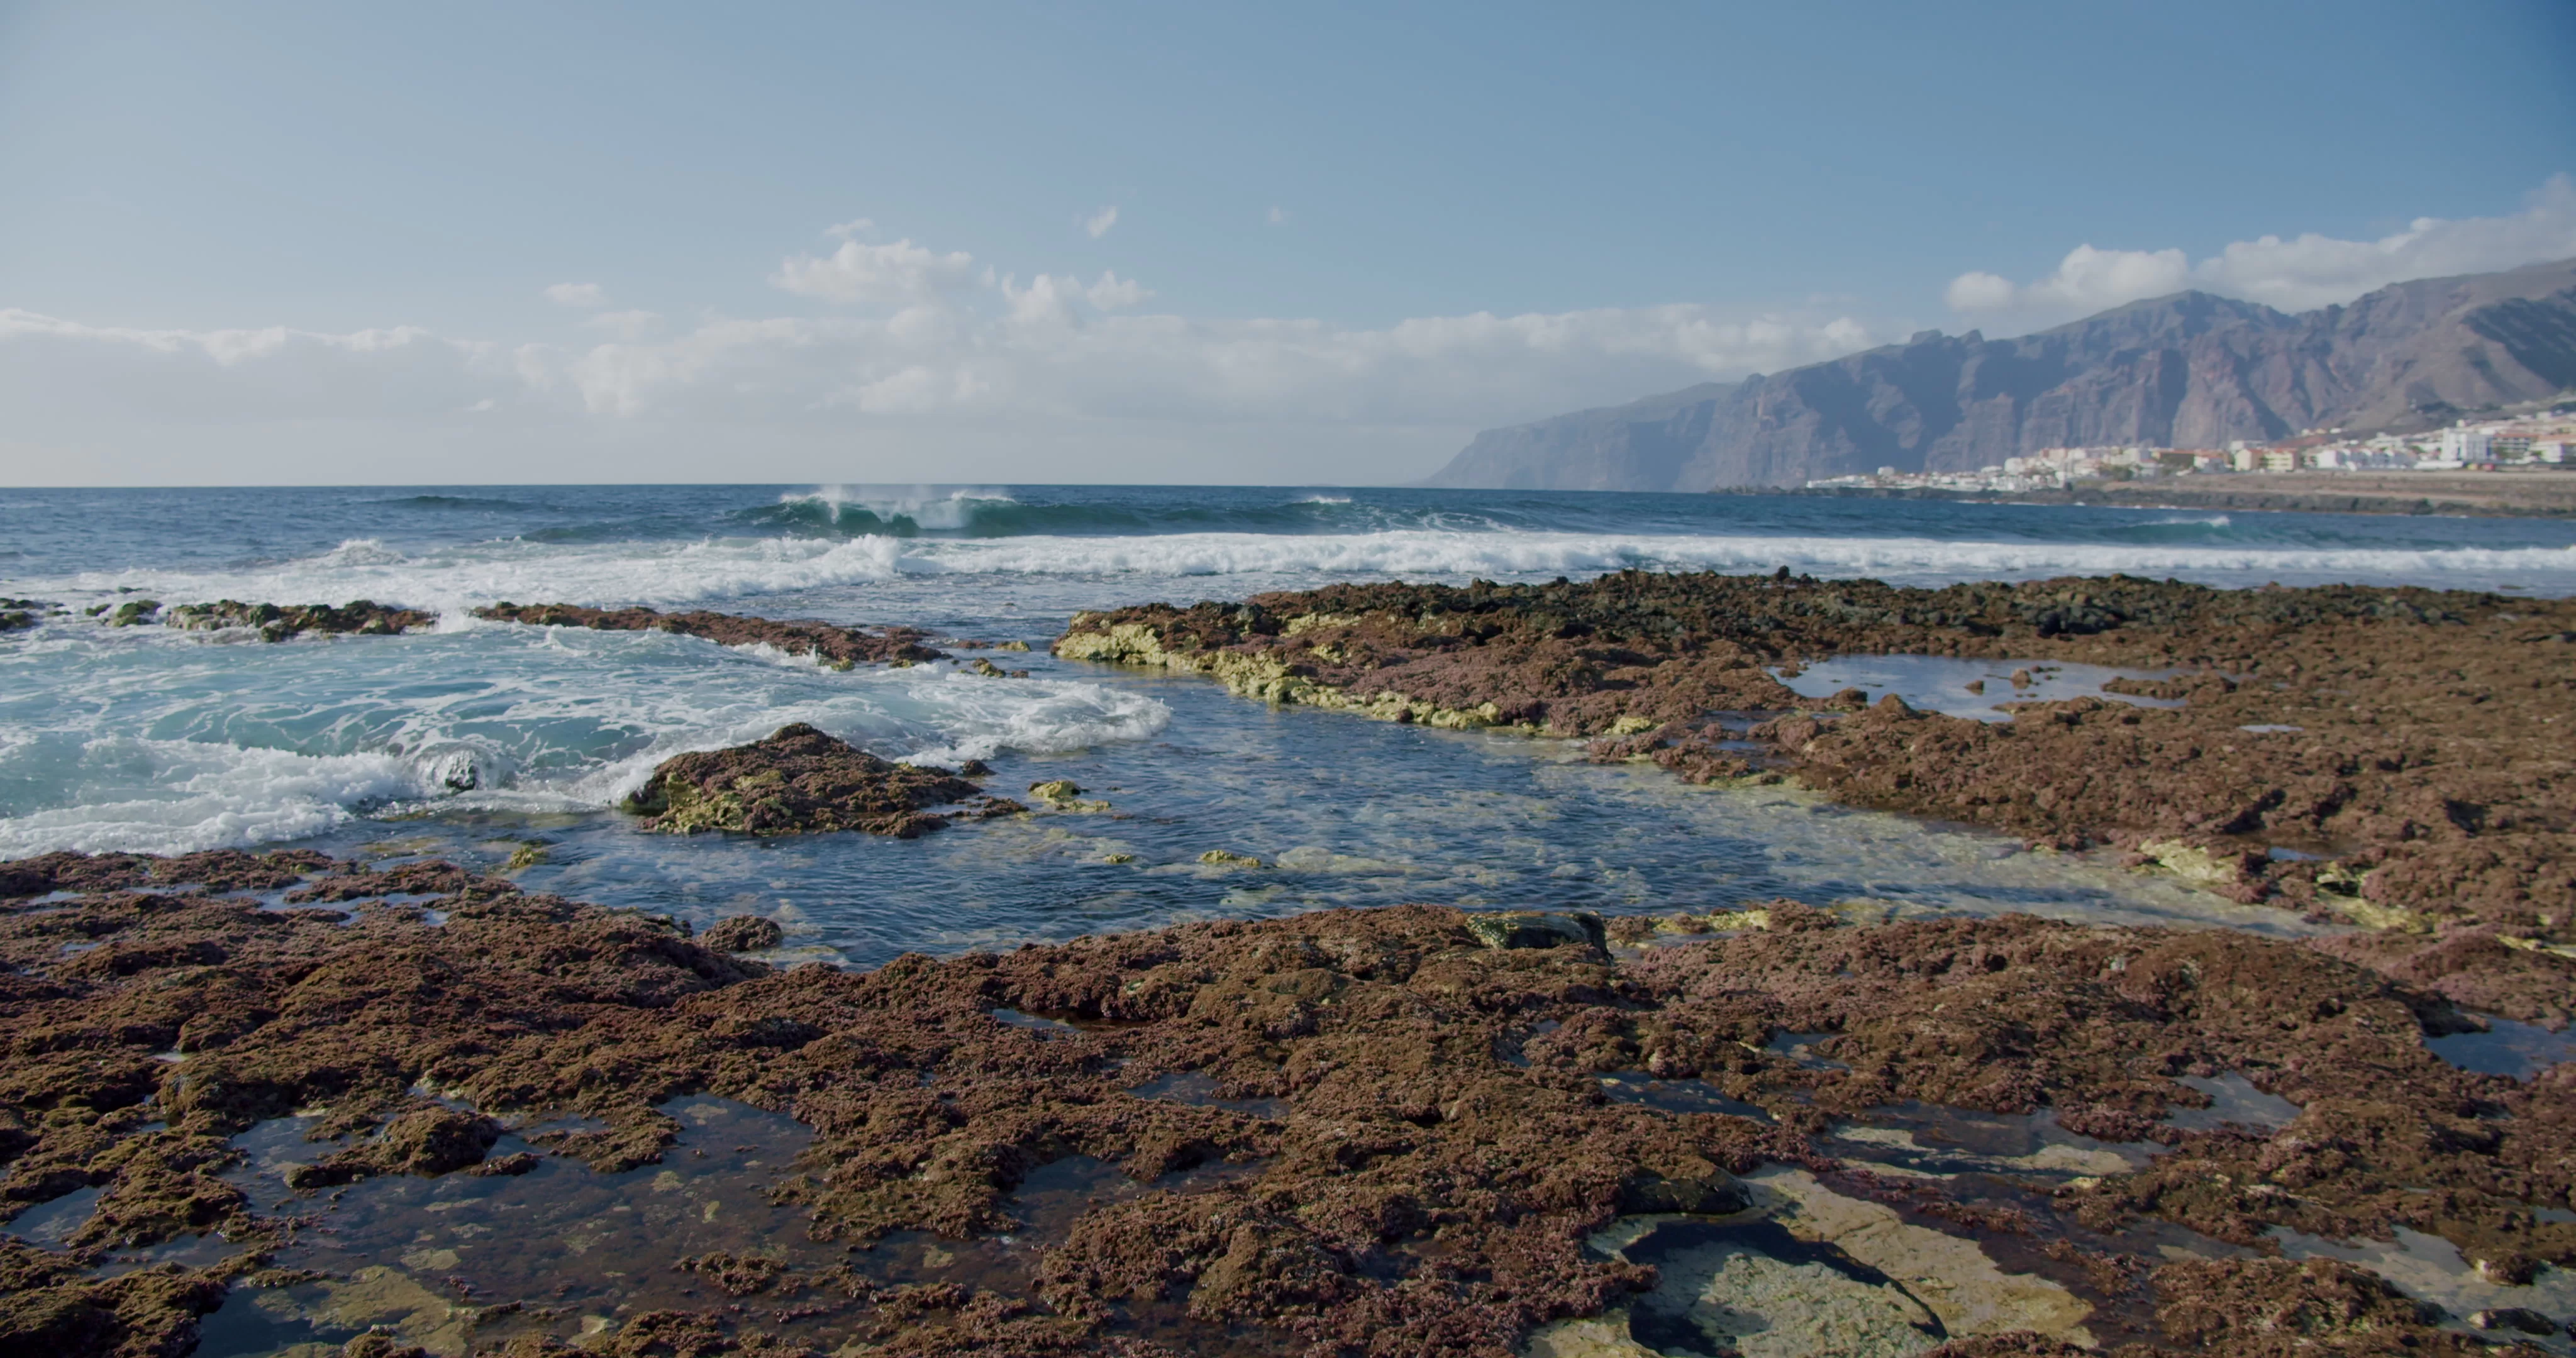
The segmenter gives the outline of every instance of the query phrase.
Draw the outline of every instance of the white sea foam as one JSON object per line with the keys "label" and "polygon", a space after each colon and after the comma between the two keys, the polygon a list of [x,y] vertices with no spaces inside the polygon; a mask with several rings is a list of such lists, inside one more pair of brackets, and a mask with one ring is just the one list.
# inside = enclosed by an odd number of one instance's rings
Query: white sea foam
{"label": "white sea foam", "polygon": [[880,521],[890,522],[899,516],[911,519],[916,526],[929,531],[957,531],[968,527],[978,503],[1014,504],[1019,502],[1002,490],[987,488],[964,488],[949,490],[934,487],[892,488],[874,485],[863,490],[844,486],[826,486],[815,491],[784,494],[779,498],[782,504],[814,503],[825,507],[836,523],[847,509],[863,509]]}
{"label": "white sea foam", "polygon": [[1766,570],[1783,564],[1807,573],[1965,579],[2059,574],[2250,575],[2361,577],[2414,581],[2460,574],[2576,573],[2576,551],[2554,548],[2402,550],[2350,549],[2326,550],[2196,545],[1967,542],[1931,539],[1726,535],[1641,535],[1407,530],[1349,535],[1182,534],[1099,538],[1036,537],[918,543],[897,560],[902,571],[1183,576],[1294,572],[1334,576],[1572,575],[1628,568]]}
{"label": "white sea foam", "polygon": [[404,555],[371,540],[355,540],[319,557],[220,574],[129,570],[26,583],[30,591],[101,595],[126,587],[170,602],[224,597],[287,602],[365,598],[452,613],[499,600],[667,606],[935,575],[1196,577],[1255,574],[1344,578],[1584,575],[1626,568],[1747,571],[1777,568],[1829,576],[1871,575],[1913,581],[2110,573],[2232,581],[2345,580],[2437,584],[2519,580],[2551,590],[2576,582],[2576,550],[2563,548],[2313,549],[2205,544],[1974,542],[1921,538],[1451,531],[1419,529],[1360,534],[1195,533],[1139,536],[1032,536],[966,540],[746,538],[571,545],[491,542]]}
{"label": "white sea foam", "polygon": [[0,858],[61,848],[170,852],[309,837],[365,812],[479,808],[537,812],[590,811],[614,805],[671,755],[753,742],[790,723],[807,722],[885,756],[945,763],[1010,753],[1051,754],[1153,736],[1170,721],[1169,709],[1143,694],[1070,680],[981,678],[944,663],[894,670],[832,671],[768,649],[729,648],[670,634],[486,626],[464,634],[303,646],[199,646],[180,633],[82,628],[55,642],[44,665],[18,668],[17,720],[0,727]]}
{"label": "white sea foam", "polygon": [[[349,819],[356,807],[425,793],[420,770],[401,758],[385,754],[318,756],[189,741],[105,737],[83,743],[68,773],[79,785],[77,802],[0,820],[0,859],[62,849],[172,853],[286,840],[321,833]],[[0,769],[28,761],[31,745],[0,752]]]}

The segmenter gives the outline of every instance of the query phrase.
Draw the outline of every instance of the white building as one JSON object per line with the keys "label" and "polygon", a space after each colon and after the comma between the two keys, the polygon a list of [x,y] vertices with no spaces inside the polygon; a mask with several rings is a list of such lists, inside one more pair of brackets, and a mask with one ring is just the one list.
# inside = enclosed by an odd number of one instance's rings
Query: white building
{"label": "white building", "polygon": [[2490,434],[2485,429],[2452,428],[2442,431],[2439,458],[2463,466],[2492,462]]}

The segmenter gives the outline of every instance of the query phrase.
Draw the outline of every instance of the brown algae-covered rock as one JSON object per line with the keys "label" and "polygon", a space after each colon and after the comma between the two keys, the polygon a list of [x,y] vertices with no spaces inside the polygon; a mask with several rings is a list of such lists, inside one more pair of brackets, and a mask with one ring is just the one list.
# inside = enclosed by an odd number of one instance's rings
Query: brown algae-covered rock
{"label": "brown algae-covered rock", "polygon": [[[1087,1204],[1043,1241],[1017,1295],[884,1287],[859,1249],[850,1288],[797,1292],[793,1305],[626,1318],[638,1342],[688,1329],[704,1352],[762,1344],[774,1314],[844,1304],[837,1343],[933,1335],[952,1352],[1144,1353],[1123,1319],[1161,1307],[1283,1351],[1497,1358],[1556,1320],[1653,1310],[1654,1273],[1583,1242],[1638,1216],[1720,1220],[1764,1189],[1795,1201],[1771,1220],[1901,1282],[1969,1353],[2055,1352],[2081,1328],[2100,1343],[2228,1352],[2368,1352],[2371,1334],[2462,1353],[2373,1275],[2314,1261],[2132,1258],[2081,1232],[2147,1216],[2256,1249],[2279,1228],[2340,1239],[2424,1230],[2506,1277],[2576,1261],[2576,1065],[2523,1081],[2451,1068],[2424,1045],[2457,1022],[2445,999],[2306,946],[2234,933],[2084,926],[2017,917],[1851,925],[1792,901],[1764,907],[1766,927],[1615,956],[1551,928],[1556,946],[1494,947],[1463,911],[1417,906],[1202,923],[938,960],[910,955],[871,972],[769,968],[724,955],[668,920],[581,905],[437,865],[306,867],[342,889],[448,882],[441,922],[359,898],[352,912],[262,908],[261,899],[111,885],[55,896],[57,881],[154,882],[156,860],[68,856],[11,876],[0,913],[0,1211],[100,1189],[72,1252],[218,1230],[247,1250],[280,1239],[278,1221],[222,1177],[232,1135],[310,1107],[366,1174],[472,1172],[487,1124],[584,1113],[594,1124],[529,1139],[610,1172],[650,1163],[676,1143],[668,1100],[698,1093],[792,1114],[815,1139],[773,1185],[824,1240],[965,1239],[1024,1231],[1012,1194],[1034,1170],[1074,1155],[1121,1167],[1141,1191]],[[2011,1211],[1993,1208],[1977,1176],[1892,1176],[1840,1158],[1838,1130],[1914,1103],[2052,1117],[2070,1133],[2157,1147],[2145,1169],[2091,1166]],[[1795,1297],[1829,1295],[1874,1342],[1912,1342],[1868,1316],[1915,1314],[1779,1253],[1688,1243],[1673,1265],[1750,1281],[1788,1317]],[[0,1310],[176,1328],[199,1293],[107,1298],[81,1266],[37,1275]],[[2288,1102],[2297,1116],[2280,1128],[2189,1130],[2164,1121],[2221,1073]],[[1740,1112],[1670,1110],[1608,1096],[1602,1075],[1641,1071],[1700,1082]],[[1234,1171],[1183,1191],[1166,1174],[1217,1163]]]}
{"label": "brown algae-covered rock", "polygon": [[978,798],[979,788],[942,768],[894,763],[877,757],[806,724],[797,722],[754,744],[710,752],[683,754],[664,761],[642,787],[623,802],[625,811],[646,817],[645,828],[664,833],[693,833],[718,830],[761,835],[855,831],[909,838],[947,824],[946,818],[923,809]]}
{"label": "brown algae-covered rock", "polygon": [[784,939],[783,928],[775,921],[764,917],[744,915],[729,917],[719,921],[699,936],[699,941],[707,948],[726,953],[758,952],[778,947]]}
{"label": "brown algae-covered rock", "polygon": [[640,606],[611,610],[564,604],[521,605],[504,602],[474,609],[473,615],[484,620],[614,631],[659,631],[696,637],[731,646],[765,644],[789,655],[810,656],[831,668],[848,669],[859,664],[906,665],[944,658],[946,654],[923,644],[926,633],[913,628],[889,627],[875,631],[814,621],[783,621],[706,611],[664,613]]}
{"label": "brown algae-covered rock", "polygon": [[[1182,608],[1154,605],[1076,615],[1055,648],[1060,656],[1208,674],[1243,696],[1351,710],[1375,717],[1593,739],[1596,760],[1653,759],[1694,783],[1788,774],[1845,802],[1993,827],[2057,848],[2112,844],[2218,893],[2426,935],[2479,925],[2544,954],[2560,986],[2576,986],[2576,601],[2354,586],[2236,590],[2119,577],[1901,588],[1874,581],[1627,572],[1547,585],[1346,585]],[[2110,691],[2177,705],[2154,708],[2094,697],[2016,705],[2012,722],[1982,723],[1846,693],[1804,699],[1771,676],[1842,653],[2049,659],[2177,672],[2165,678],[2113,681]]]}

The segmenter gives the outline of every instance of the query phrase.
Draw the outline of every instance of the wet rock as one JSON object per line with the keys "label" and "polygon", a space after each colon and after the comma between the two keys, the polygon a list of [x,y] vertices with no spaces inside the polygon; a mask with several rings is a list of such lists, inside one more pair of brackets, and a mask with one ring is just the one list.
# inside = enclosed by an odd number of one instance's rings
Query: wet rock
{"label": "wet rock", "polygon": [[368,600],[357,600],[336,608],[328,605],[283,606],[226,599],[210,603],[173,606],[162,620],[169,626],[189,630],[255,629],[265,641],[276,642],[307,633],[379,635],[394,635],[416,628],[434,627],[439,619],[435,613],[380,605]]}
{"label": "wet rock", "polygon": [[621,809],[645,817],[644,828],[667,834],[719,830],[760,835],[856,831],[908,838],[946,825],[946,818],[923,809],[974,798],[980,790],[944,769],[888,762],[803,723],[786,726],[761,742],[714,752],[679,755],[664,761]]}
{"label": "wet rock", "polygon": [[2480,1310],[2471,1314],[2467,1320],[2472,1327],[2482,1330],[2498,1330],[2553,1337],[2561,1333],[2561,1327],[2549,1317],[2529,1308],[2513,1307]]}
{"label": "wet rock", "polygon": [[[1245,696],[1349,710],[1381,718],[1597,738],[1596,759],[1653,758],[1696,782],[1786,771],[1843,801],[2004,829],[2050,847],[2147,845],[2221,894],[2421,932],[2490,925],[2545,947],[2576,949],[2576,787],[2554,772],[2576,709],[2556,637],[2576,629],[2576,601],[2342,586],[2236,591],[2118,577],[1902,589],[1878,583],[1629,572],[1585,582],[1529,586],[1344,585],[1183,609],[1157,605],[1078,615],[1054,648],[1061,656],[1206,674]],[[2119,689],[2183,704],[2167,710],[2087,698],[2018,705],[2011,723],[1970,722],[1841,693],[1820,708],[1839,717],[1788,716],[1752,727],[1767,753],[1730,749],[1709,714],[1760,716],[1814,707],[1770,677],[1803,659],[1849,653],[2044,658],[2185,672]],[[2282,845],[2332,851],[2329,866],[2264,851]]]}
{"label": "wet rock", "polygon": [[122,627],[145,624],[153,620],[161,606],[158,601],[147,599],[128,600],[106,612],[108,626]]}
{"label": "wet rock", "polygon": [[784,938],[783,928],[774,921],[761,916],[731,916],[719,921],[700,936],[701,944],[713,950],[730,953],[757,952],[779,947]]}
{"label": "wet rock", "polygon": [[407,1174],[431,1177],[477,1166],[497,1139],[501,1128],[489,1118],[447,1107],[430,1107],[409,1112],[393,1119],[376,1139],[311,1164],[294,1167],[285,1175],[288,1186],[299,1190],[338,1185],[374,1175]]}
{"label": "wet rock", "polygon": [[[434,863],[377,872],[330,862],[309,870],[348,889],[448,881],[435,928],[413,910],[264,910],[256,900],[110,885],[36,907],[0,904],[0,1209],[99,1190],[72,1251],[220,1230],[250,1251],[286,1228],[221,1177],[239,1130],[305,1108],[388,1175],[484,1152],[412,1091],[433,1088],[512,1120],[589,1119],[529,1139],[607,1172],[653,1163],[681,1134],[667,1100],[697,1092],[795,1113],[814,1143],[771,1187],[827,1240],[970,1239],[1032,1230],[1016,1195],[1035,1170],[1078,1154],[1145,1181],[1222,1161],[1236,1171],[1197,1191],[1155,1189],[1087,1204],[1033,1255],[1034,1295],[863,1288],[850,1336],[923,1353],[1010,1340],[1033,1352],[1115,1351],[1140,1313],[1209,1315],[1279,1349],[1362,1352],[1386,1334],[1433,1358],[1504,1353],[1554,1321],[1611,1314],[1689,1324],[1692,1306],[1807,1294],[1869,1343],[1915,1343],[1879,1321],[1920,1314],[1996,1353],[2016,1329],[2074,1342],[2066,1285],[1993,1262],[2037,1243],[1968,1180],[1870,1173],[1836,1160],[1829,1129],[1909,1101],[2055,1118],[2079,1134],[2164,1143],[2147,1169],[2102,1173],[2028,1209],[2107,1231],[2145,1215],[2257,1249],[2285,1230],[2349,1240],[2420,1229],[2478,1259],[2576,1263],[2576,1226],[2562,1220],[2576,1157],[2576,1067],[2521,1081],[2451,1068],[2422,1039],[2452,1020],[2445,998],[2309,947],[2217,931],[2097,928],[2012,917],[1850,925],[1791,901],[1765,906],[1767,924],[1615,958],[1593,946],[1491,947],[1461,911],[1419,906],[1207,923],[944,959],[907,956],[874,971],[774,970],[715,951],[667,919],[584,906]],[[2476,1351],[2370,1274],[2323,1261],[2084,1262],[2145,1283],[2166,1345],[2226,1352]],[[1745,1285],[1642,1307],[1651,1266],[1582,1246],[1640,1206],[1729,1208],[1734,1184],[1780,1192],[1772,1241],[1702,1261]],[[435,1348],[464,1320],[431,1289],[436,1248],[415,1264],[333,1284],[332,1314]],[[2277,1131],[2182,1131],[2161,1120],[2224,1072],[2298,1109]],[[0,1312],[98,1312],[86,1270],[0,1280]],[[1600,1073],[1701,1077],[1723,1098],[1680,1113],[1603,1097]],[[625,1327],[645,1346],[699,1330],[750,1345],[771,1325],[756,1307]],[[29,879],[153,884],[161,859],[49,858]],[[1183,1071],[1203,1076],[1223,1102],[1196,1103],[1129,1092]],[[177,1326],[186,1306],[143,1298],[122,1325]],[[68,941],[92,942],[132,965],[74,966]],[[1781,1034],[1817,1035],[1829,1062],[1776,1048]],[[1062,1019],[1045,1033],[993,1020],[1002,1009]]]}
{"label": "wet rock", "polygon": [[1199,855],[1197,862],[1206,866],[1230,869],[1234,868],[1259,869],[1265,865],[1257,856],[1241,854],[1226,850],[1210,849]]}
{"label": "wet rock", "polygon": [[2323,1260],[2244,1259],[2180,1263],[2156,1270],[2157,1320],[2168,1342],[2205,1351],[2252,1355],[2425,1353],[2462,1356],[2488,1353],[2487,1345],[2468,1336],[2439,1330],[2436,1316],[2374,1275],[2349,1265]]}
{"label": "wet rock", "polygon": [[0,608],[0,633],[36,627],[42,619],[34,612],[21,609]]}
{"label": "wet rock", "polygon": [[789,655],[809,656],[826,665],[844,670],[860,664],[904,665],[946,658],[945,653],[923,644],[927,633],[912,628],[890,627],[872,631],[814,621],[782,621],[704,611],[665,613],[642,607],[609,610],[564,604],[520,605],[504,602],[472,610],[476,617],[494,621],[615,631],[659,631],[697,637],[728,646],[768,645]]}
{"label": "wet rock", "polygon": [[1749,1208],[1752,1200],[1741,1183],[1711,1165],[1707,1173],[1675,1178],[1642,1170],[1621,1180],[1619,1202],[1621,1212],[1634,1215],[1681,1214],[1723,1216]]}
{"label": "wet rock", "polygon": [[0,1236],[0,1352],[52,1358],[119,1358],[185,1354],[198,1344],[198,1318],[215,1310],[225,1294],[225,1283],[214,1274],[168,1268],[140,1270],[105,1279],[91,1278],[85,1261]]}
{"label": "wet rock", "polygon": [[1108,801],[1096,799],[1085,799],[1082,795],[1085,789],[1070,779],[1055,779],[1032,784],[1028,790],[1031,797],[1053,810],[1083,813],[1102,813],[1112,809]]}
{"label": "wet rock", "polygon": [[529,1152],[522,1151],[489,1158],[466,1172],[475,1177],[513,1177],[525,1174],[537,1167],[540,1158]]}
{"label": "wet rock", "polygon": [[1471,913],[1467,919],[1467,930],[1488,947],[1501,949],[1518,948],[1550,948],[1564,946],[1607,948],[1607,936],[1601,916],[1590,912],[1497,911]]}

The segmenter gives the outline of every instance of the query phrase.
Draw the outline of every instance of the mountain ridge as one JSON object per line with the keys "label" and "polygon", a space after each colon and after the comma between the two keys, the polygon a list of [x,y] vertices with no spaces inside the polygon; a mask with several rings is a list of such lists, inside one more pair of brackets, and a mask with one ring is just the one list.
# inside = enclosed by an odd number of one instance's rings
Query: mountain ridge
{"label": "mountain ridge", "polygon": [[1733,486],[1778,486],[1892,466],[1901,471],[1967,471],[2050,446],[2113,444],[2213,447],[2236,439],[2269,440],[2314,427],[2415,428],[2576,387],[2576,259],[2497,272],[2394,283],[2350,302],[2295,314],[2198,290],[2138,301],[2030,335],[2001,340],[1923,330],[1905,342],[1733,383],[1715,382],[1481,433],[1422,485],[1510,489],[1703,491]]}

